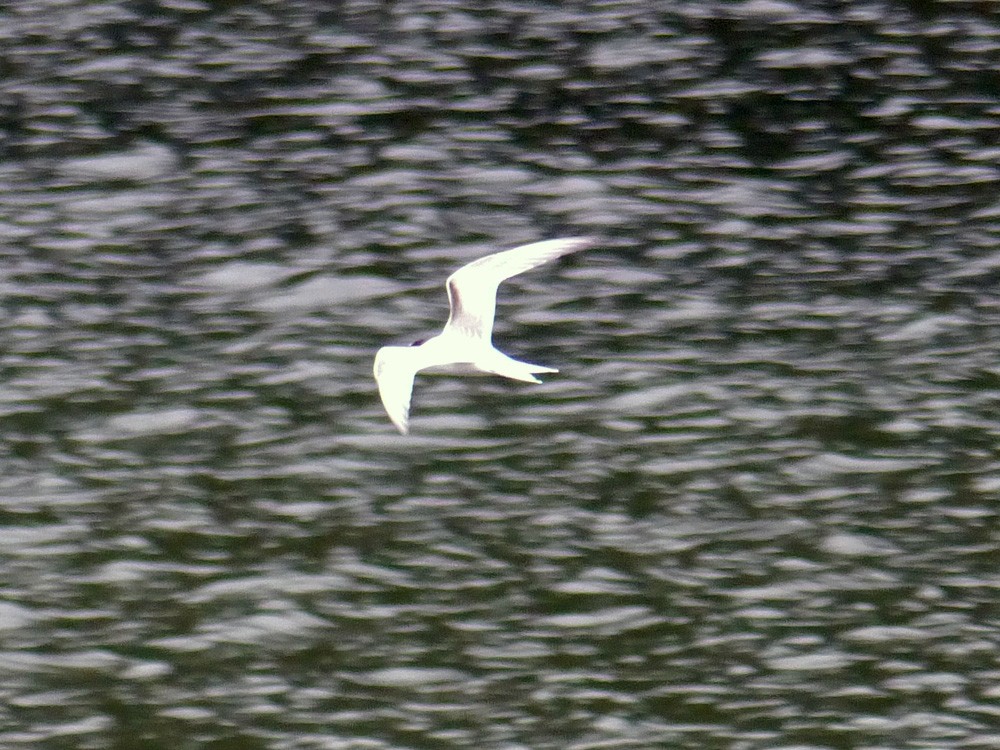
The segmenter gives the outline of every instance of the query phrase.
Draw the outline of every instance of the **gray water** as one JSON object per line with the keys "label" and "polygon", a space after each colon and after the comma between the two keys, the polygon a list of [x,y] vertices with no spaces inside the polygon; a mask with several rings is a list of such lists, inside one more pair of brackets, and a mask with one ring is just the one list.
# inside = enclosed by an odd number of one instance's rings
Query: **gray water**
{"label": "gray water", "polygon": [[[0,10],[0,679],[0,745],[4,748],[533,748],[927,749],[1000,747],[1000,512],[1000,296],[1000,25],[987,4],[748,2],[609,3],[305,2],[28,2]],[[382,411],[369,371],[377,347],[433,334],[448,314],[442,279],[468,259],[524,242],[582,233],[599,237],[598,247],[516,278],[502,287],[496,341],[510,355],[561,369],[541,387],[487,378],[418,377],[410,437],[398,436]]]}

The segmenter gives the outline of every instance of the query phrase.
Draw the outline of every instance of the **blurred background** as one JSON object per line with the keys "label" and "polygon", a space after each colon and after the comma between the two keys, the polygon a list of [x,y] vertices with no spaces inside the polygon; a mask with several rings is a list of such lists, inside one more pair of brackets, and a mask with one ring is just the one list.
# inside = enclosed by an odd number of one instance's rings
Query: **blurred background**
{"label": "blurred background", "polygon": [[[105,749],[715,748],[776,750],[996,748],[1000,743],[1000,511],[1000,298],[1000,22],[991,3],[787,0],[427,1],[23,0],[0,7],[0,746]],[[516,358],[560,368],[539,387],[493,378],[417,377],[410,437],[398,435],[381,409],[370,370],[376,348],[435,334],[447,316],[444,277],[470,259],[524,242],[595,234],[599,246],[513,279],[501,289],[496,344]]]}

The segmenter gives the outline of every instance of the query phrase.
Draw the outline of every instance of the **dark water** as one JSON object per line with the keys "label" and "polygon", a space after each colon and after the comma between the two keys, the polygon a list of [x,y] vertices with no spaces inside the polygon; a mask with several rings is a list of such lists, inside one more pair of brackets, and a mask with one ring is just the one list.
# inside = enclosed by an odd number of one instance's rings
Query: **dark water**
{"label": "dark water", "polygon": [[[10,3],[0,14],[0,374],[0,746],[60,748],[759,748],[763,750],[1000,747],[1000,579],[997,575],[1000,408],[1000,26],[988,3],[634,2],[554,5],[530,3],[72,2]],[[496,341],[514,356],[561,369],[542,386],[469,378],[418,378],[411,437],[397,436],[380,408],[369,371],[376,347],[433,333],[447,314],[442,279],[465,260],[524,241],[583,233],[600,236],[600,246],[505,285]]]}

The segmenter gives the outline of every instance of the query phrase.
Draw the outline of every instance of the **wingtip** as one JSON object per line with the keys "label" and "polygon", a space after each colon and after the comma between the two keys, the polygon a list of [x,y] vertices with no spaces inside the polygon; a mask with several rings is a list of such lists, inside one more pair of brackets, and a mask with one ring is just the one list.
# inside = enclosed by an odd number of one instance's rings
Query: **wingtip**
{"label": "wingtip", "polygon": [[553,241],[562,244],[562,250],[561,255],[574,253],[589,249],[599,245],[600,241],[598,237],[587,235],[581,236],[574,236],[562,238]]}
{"label": "wingtip", "polygon": [[387,407],[387,412],[391,422],[396,428],[400,434],[407,435],[409,432],[409,410],[407,409],[401,413],[390,412]]}
{"label": "wingtip", "polygon": [[589,235],[584,235],[580,236],[566,237],[564,241],[573,243],[580,249],[593,246],[599,244],[599,239],[597,236]]}
{"label": "wingtip", "polygon": [[373,370],[380,398],[390,420],[401,434],[407,434],[413,377],[416,371],[408,366],[413,363],[406,359],[411,356],[412,347],[386,346],[377,351]]}
{"label": "wingtip", "polygon": [[400,434],[407,435],[409,432],[409,415],[407,414],[400,415],[389,413],[387,408],[387,413],[391,422]]}

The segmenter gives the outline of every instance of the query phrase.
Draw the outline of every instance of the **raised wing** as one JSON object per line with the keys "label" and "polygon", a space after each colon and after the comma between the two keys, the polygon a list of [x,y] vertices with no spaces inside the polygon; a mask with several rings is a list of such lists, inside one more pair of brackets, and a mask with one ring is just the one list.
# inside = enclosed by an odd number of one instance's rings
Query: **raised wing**
{"label": "raised wing", "polygon": [[405,347],[388,346],[380,349],[376,354],[374,366],[374,374],[382,403],[390,419],[401,433],[407,434],[412,389],[415,375],[417,370],[411,348]]}
{"label": "raised wing", "polygon": [[450,306],[450,314],[445,330],[454,329],[468,336],[491,339],[495,313],[497,288],[502,281],[558,257],[590,247],[596,243],[592,238],[564,238],[533,243],[484,257],[470,263],[455,271],[447,280],[446,285]]}

